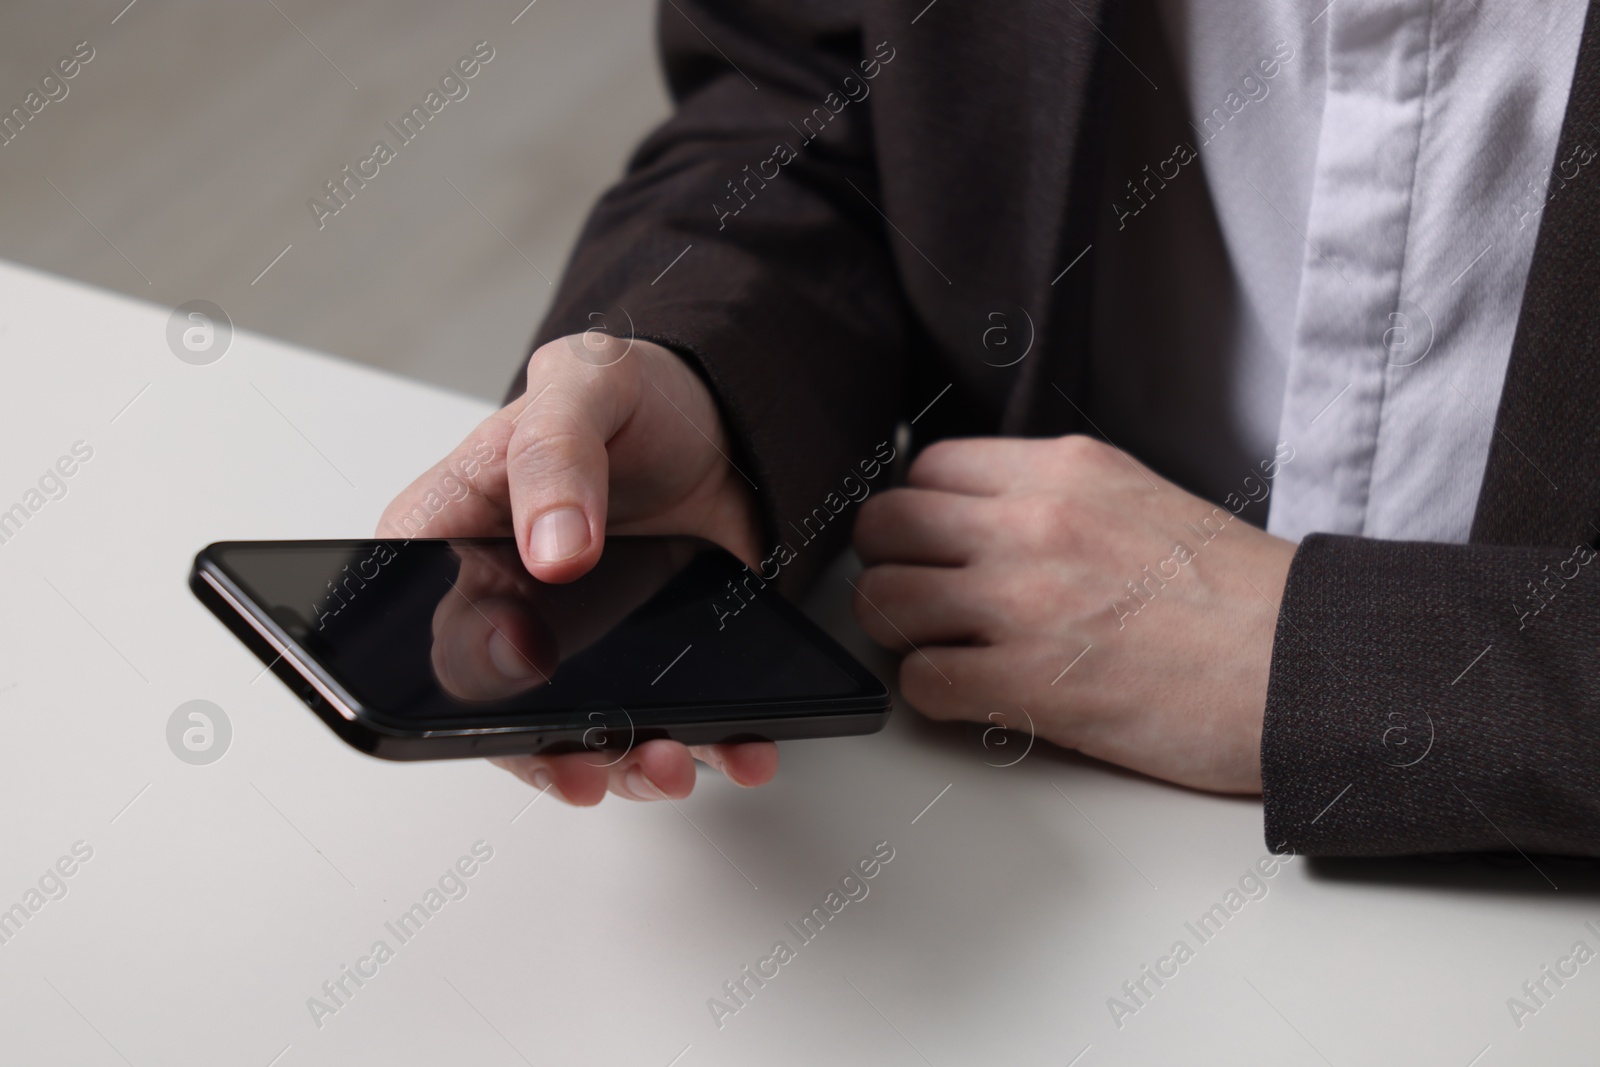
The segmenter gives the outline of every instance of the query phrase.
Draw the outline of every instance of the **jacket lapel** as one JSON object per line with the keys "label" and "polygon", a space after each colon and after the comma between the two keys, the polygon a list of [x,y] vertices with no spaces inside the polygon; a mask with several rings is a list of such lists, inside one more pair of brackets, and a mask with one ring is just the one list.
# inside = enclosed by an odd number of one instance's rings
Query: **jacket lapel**
{"label": "jacket lapel", "polygon": [[1600,312],[1600,275],[1594,258],[1600,246],[1600,14],[1600,0],[1591,0],[1550,183],[1551,198],[1545,207],[1496,420],[1496,429],[1471,533],[1473,543],[1569,545],[1600,540]]}
{"label": "jacket lapel", "polygon": [[1029,39],[1031,87],[1030,123],[1035,146],[1027,187],[1030,227],[1040,236],[1026,291],[1037,316],[1037,355],[1022,364],[1002,417],[1001,432],[1010,435],[1044,435],[1088,430],[1080,411],[1086,402],[1081,384],[1086,372],[1094,271],[1092,241],[1103,202],[1105,130],[1111,113],[1107,84],[1107,34],[1118,35],[1121,6],[1096,0],[1057,0],[1032,6]]}

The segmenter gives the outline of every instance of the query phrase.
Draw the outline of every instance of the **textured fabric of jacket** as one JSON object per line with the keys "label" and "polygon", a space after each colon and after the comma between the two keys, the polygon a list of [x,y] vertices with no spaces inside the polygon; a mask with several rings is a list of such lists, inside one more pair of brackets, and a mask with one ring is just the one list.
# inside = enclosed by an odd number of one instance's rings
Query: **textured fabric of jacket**
{"label": "textured fabric of jacket", "polygon": [[[852,517],[840,486],[914,415],[917,444],[957,433],[1053,434],[1092,430],[1093,397],[1084,390],[1094,222],[1106,209],[1101,165],[1112,32],[1123,15],[1117,3],[998,0],[980,5],[887,1],[669,0],[660,11],[660,40],[676,113],[644,142],[587,222],[537,342],[597,327],[675,348],[707,381],[736,445],[735,460],[757,485],[767,541],[796,547],[779,585],[795,595],[847,538]],[[1313,534],[1302,543],[1291,569],[1274,645],[1262,749],[1266,844],[1318,856],[1514,850],[1600,855],[1600,560],[1600,375],[1592,345],[1600,319],[1600,179],[1582,173],[1545,207],[1470,544],[1444,545]],[[1600,137],[1600,24],[1591,5],[1560,143]],[[1033,357],[1010,362],[993,345],[996,324]]]}

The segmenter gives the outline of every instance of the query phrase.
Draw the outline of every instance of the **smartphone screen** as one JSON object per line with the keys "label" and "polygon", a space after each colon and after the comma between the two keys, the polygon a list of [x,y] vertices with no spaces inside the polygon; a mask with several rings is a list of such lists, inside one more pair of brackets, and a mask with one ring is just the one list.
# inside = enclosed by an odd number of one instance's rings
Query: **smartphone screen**
{"label": "smartphone screen", "polygon": [[734,715],[758,705],[849,699],[882,688],[853,660],[801,617],[776,591],[721,548],[692,537],[609,538],[597,567],[576,581],[560,585],[541,583],[528,574],[511,539],[314,542],[234,542],[213,546],[210,557],[245,597],[279,626],[307,658],[374,717],[410,727],[468,725],[549,715],[563,719],[590,709],[622,709],[641,726],[687,706],[713,718],[719,707]]}

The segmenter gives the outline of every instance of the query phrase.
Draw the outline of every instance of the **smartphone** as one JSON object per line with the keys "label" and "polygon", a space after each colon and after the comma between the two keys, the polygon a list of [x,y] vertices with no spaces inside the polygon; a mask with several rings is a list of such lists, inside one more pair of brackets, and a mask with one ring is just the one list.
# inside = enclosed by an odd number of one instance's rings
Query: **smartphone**
{"label": "smartphone", "polygon": [[196,555],[189,585],[199,599],[343,740],[363,752],[394,761],[622,749],[659,737],[700,744],[867,734],[883,728],[892,702],[884,684],[759,576],[718,545],[691,537],[609,537],[597,566],[573,583],[543,584],[528,573],[511,538],[219,542]]}

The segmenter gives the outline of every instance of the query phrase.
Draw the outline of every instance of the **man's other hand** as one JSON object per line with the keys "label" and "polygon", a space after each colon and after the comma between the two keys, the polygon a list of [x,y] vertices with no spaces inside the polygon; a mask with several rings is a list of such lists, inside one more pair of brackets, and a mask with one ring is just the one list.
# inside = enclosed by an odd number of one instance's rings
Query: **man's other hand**
{"label": "man's other hand", "polygon": [[874,496],[863,504],[853,539],[865,566],[854,608],[866,631],[882,645],[906,654],[900,669],[900,689],[909,703],[935,719],[972,719],[1023,728],[1025,710],[1041,738],[1154,776],[1207,790],[1256,794],[1261,788],[1260,745],[1274,632],[1294,546],[1175,486],[1119,451],[1085,436],[1047,440],[985,438],[936,442],[921,453],[909,471],[908,486]]}

